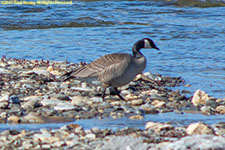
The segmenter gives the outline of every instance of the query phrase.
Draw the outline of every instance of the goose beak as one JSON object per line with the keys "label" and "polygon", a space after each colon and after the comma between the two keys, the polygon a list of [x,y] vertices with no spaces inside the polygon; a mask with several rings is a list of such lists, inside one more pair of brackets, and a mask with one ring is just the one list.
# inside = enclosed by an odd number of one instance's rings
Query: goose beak
{"label": "goose beak", "polygon": [[155,48],[153,49],[160,50],[157,46],[156,46],[152,48]]}

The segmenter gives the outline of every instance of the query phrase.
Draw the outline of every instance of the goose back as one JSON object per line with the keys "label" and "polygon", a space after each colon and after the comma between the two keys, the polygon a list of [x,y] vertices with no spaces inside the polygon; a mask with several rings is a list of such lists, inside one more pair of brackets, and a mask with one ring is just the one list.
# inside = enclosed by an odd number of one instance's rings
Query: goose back
{"label": "goose back", "polygon": [[118,87],[124,85],[131,81],[137,74],[142,72],[144,69],[146,65],[146,61],[144,56],[140,58],[136,59],[132,55],[124,53],[113,53],[101,57],[98,59],[83,67],[72,73],[71,76],[82,79],[82,80],[89,81],[98,80],[102,82],[103,87],[109,87],[107,86]]}

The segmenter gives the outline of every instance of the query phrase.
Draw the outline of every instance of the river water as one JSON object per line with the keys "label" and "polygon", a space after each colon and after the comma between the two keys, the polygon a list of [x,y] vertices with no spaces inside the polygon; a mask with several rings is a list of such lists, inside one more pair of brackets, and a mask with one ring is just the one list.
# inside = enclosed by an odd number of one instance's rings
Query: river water
{"label": "river water", "polygon": [[150,1],[109,1],[87,0],[85,1],[73,1],[73,4],[61,5],[6,5],[0,4],[0,55],[6,55],[7,57],[31,59],[40,59],[60,61],[66,60],[74,63],[83,62],[90,62],[103,55],[114,52],[122,52],[131,53],[131,49],[134,43],[138,40],[145,37],[152,38],[161,51],[147,50],[142,51],[148,60],[146,71],[157,73],[167,76],[180,76],[192,87],[179,87],[193,92],[200,88],[205,91],[210,95],[219,98],[225,98],[225,4],[223,0],[214,2],[198,1],[194,4],[192,0],[183,2],[182,0],[170,1],[172,0]]}

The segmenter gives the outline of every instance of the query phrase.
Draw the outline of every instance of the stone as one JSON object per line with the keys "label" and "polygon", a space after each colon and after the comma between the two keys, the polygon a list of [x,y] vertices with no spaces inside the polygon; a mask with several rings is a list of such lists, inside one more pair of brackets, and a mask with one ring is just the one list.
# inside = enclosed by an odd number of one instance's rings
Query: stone
{"label": "stone", "polygon": [[166,105],[166,102],[159,100],[154,100],[151,104],[157,108],[160,108]]}
{"label": "stone", "polygon": [[41,101],[41,104],[44,106],[55,106],[60,103],[62,103],[62,101],[57,99],[45,99]]}
{"label": "stone", "polygon": [[103,98],[101,97],[93,97],[89,99],[91,100],[90,101],[94,102],[95,103],[102,103],[103,102]]}
{"label": "stone", "polygon": [[196,150],[224,150],[225,144],[225,137],[220,136],[208,135],[194,135],[190,136],[187,136],[180,139],[176,141],[166,145],[167,146],[162,147],[161,150]]}
{"label": "stone", "polygon": [[47,71],[54,75],[58,76],[62,74],[57,70],[53,69],[53,66],[49,66],[47,69]]}
{"label": "stone", "polygon": [[186,129],[186,133],[190,135],[197,134],[214,134],[214,130],[208,125],[204,123],[200,122],[196,123],[193,123],[189,125]]}
{"label": "stone", "polygon": [[220,114],[225,114],[225,106],[223,105],[218,106],[216,107],[216,111]]}
{"label": "stone", "polygon": [[90,133],[85,136],[85,137],[89,139],[96,139],[96,135],[92,133]]}
{"label": "stone", "polygon": [[29,114],[23,117],[24,120],[23,121],[27,123],[45,123],[45,122],[42,118],[42,117],[37,114],[33,112],[30,112]]}
{"label": "stone", "polygon": [[10,98],[11,97],[7,94],[1,97],[0,98],[0,102],[8,102]]}
{"label": "stone", "polygon": [[174,126],[170,124],[166,123],[151,122],[148,122],[145,126],[146,129],[150,129],[156,131],[154,132],[158,133],[163,130],[167,130],[174,129]]}
{"label": "stone", "polygon": [[199,90],[196,91],[193,96],[192,100],[191,100],[194,106],[198,106],[201,105],[206,104],[206,101],[210,99],[210,96],[203,91],[199,89]]}
{"label": "stone", "polygon": [[147,150],[149,146],[148,145],[148,144],[143,142],[144,140],[144,138],[142,137],[124,136],[113,136],[111,137],[105,141],[100,149],[104,150],[108,149],[113,150],[130,150],[128,149],[135,150]]}
{"label": "stone", "polygon": [[136,115],[129,117],[129,119],[143,119],[145,118],[141,115]]}
{"label": "stone", "polygon": [[42,75],[49,76],[50,74],[47,70],[47,68],[43,67],[41,68],[33,68],[33,72],[37,74]]}
{"label": "stone", "polygon": [[135,99],[137,100],[132,100],[131,103],[131,105],[136,106],[138,106],[144,103],[144,100],[140,99]]}
{"label": "stone", "polygon": [[7,108],[9,103],[7,102],[0,102],[0,108],[5,109]]}
{"label": "stone", "polygon": [[61,103],[63,102],[60,103],[55,106],[54,107],[55,110],[59,111],[63,111],[74,110],[76,107],[72,105],[73,104],[66,102]]}
{"label": "stone", "polygon": [[37,99],[32,99],[28,101],[23,104],[22,105],[21,107],[26,110],[29,109],[33,109],[39,100]]}
{"label": "stone", "polygon": [[215,112],[213,108],[209,106],[202,106],[200,109],[203,114],[210,115],[214,113]]}
{"label": "stone", "polygon": [[71,87],[70,89],[72,90],[79,91],[92,92],[94,91],[94,89],[87,87],[88,88],[76,87]]}
{"label": "stone", "polygon": [[141,108],[140,109],[144,110],[146,114],[157,114],[158,112],[158,110],[154,107],[156,106],[150,105],[143,105],[139,107]]}
{"label": "stone", "polygon": [[19,123],[20,122],[20,118],[17,116],[11,115],[13,116],[8,117],[7,122],[10,123]]}

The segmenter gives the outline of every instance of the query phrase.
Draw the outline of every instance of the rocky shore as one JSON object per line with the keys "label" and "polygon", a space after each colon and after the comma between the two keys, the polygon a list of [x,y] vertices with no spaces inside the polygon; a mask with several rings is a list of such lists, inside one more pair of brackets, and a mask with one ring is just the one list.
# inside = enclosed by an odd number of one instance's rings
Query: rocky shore
{"label": "rocky shore", "polygon": [[[83,65],[85,63],[75,64],[67,62],[62,62],[39,60],[14,59],[2,57],[0,61],[0,123],[38,123],[61,122],[73,121],[77,119],[86,119],[96,117],[100,119],[106,117],[118,118],[121,117],[127,117],[130,119],[143,119],[146,114],[152,114],[168,112],[176,112],[181,113],[185,112],[192,113],[200,113],[208,115],[221,114],[225,114],[225,98],[215,98],[210,96],[202,90],[197,90],[192,97],[184,96],[190,91],[171,90],[171,87],[183,85],[188,86],[181,77],[167,77],[157,74],[146,73],[137,76],[134,80],[127,85],[120,88],[121,94],[127,101],[122,101],[115,95],[111,89],[107,89],[105,101],[101,98],[101,85],[92,85],[73,79],[65,81],[62,75]],[[223,149],[225,146],[225,123],[222,122],[214,125],[208,125],[201,122],[181,127],[177,127],[167,123],[147,122],[145,130],[127,128],[115,131],[108,129],[103,129],[93,128],[89,130],[85,130],[80,126],[76,124],[72,124],[64,126],[59,129],[43,129],[32,131],[23,130],[19,131],[13,130],[5,130],[0,133],[0,145],[1,149],[101,149],[123,149],[127,150],[140,149],[190,149]],[[199,144],[198,141],[207,144]]]}

